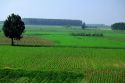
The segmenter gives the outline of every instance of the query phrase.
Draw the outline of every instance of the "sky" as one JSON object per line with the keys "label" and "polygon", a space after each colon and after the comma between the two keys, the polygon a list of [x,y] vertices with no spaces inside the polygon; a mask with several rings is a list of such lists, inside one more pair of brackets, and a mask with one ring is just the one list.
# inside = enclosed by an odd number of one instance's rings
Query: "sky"
{"label": "sky", "polygon": [[0,16],[0,20],[4,20],[8,17],[7,16],[13,13],[20,15],[23,18],[40,18],[57,19],[72,19],[81,20],[86,23],[89,24],[102,24],[111,25],[112,23],[119,22],[125,22],[125,0],[0,0],[0,11],[1,9]]}

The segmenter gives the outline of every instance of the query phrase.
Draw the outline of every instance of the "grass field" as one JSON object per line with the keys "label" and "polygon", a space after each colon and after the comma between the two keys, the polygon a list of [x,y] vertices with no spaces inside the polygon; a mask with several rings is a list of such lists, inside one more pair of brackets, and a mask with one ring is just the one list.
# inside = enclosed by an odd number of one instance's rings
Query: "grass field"
{"label": "grass field", "polygon": [[[10,40],[4,37],[2,32],[0,32],[0,45],[1,43],[0,50],[0,83],[125,83],[125,32],[123,31],[116,31],[106,30],[94,29],[83,30],[79,28],[81,27],[68,27],[68,29],[64,26],[33,26],[27,25],[26,27],[26,31],[24,34],[24,38],[20,41],[15,41],[16,45],[21,45],[19,46],[10,46]],[[94,37],[72,36],[71,33],[103,33],[104,37]],[[52,46],[50,47],[44,47],[46,46]]]}
{"label": "grass field", "polygon": [[[87,30],[83,30],[79,27],[68,27],[68,30],[67,27],[63,26],[35,26],[27,25],[26,28],[26,32],[24,34],[24,39],[25,37],[24,41],[22,39],[22,43],[23,42],[27,43],[26,40],[25,42],[26,38],[31,37],[36,38],[38,39],[33,39],[34,41],[39,42],[43,41],[44,40],[50,42],[51,42],[51,46],[53,43],[53,45],[57,45],[74,46],[78,46],[95,47],[123,47],[124,49],[125,45],[125,41],[124,36],[125,38],[125,32],[123,31],[113,31],[106,29],[108,30],[91,29]],[[71,33],[103,33],[104,35],[104,37],[88,37],[76,36],[72,36]],[[40,45],[45,44],[43,43],[34,43]],[[6,40],[2,39],[4,42],[4,44]],[[3,34],[2,32],[1,35]],[[28,44],[29,43],[30,43],[29,41]],[[33,44],[32,42],[31,44]]]}

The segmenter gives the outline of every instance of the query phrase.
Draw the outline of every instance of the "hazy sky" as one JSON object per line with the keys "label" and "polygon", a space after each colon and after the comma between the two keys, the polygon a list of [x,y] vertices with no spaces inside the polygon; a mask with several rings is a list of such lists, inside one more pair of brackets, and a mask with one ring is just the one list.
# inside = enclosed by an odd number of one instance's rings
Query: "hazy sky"
{"label": "hazy sky", "polygon": [[77,19],[82,20],[87,23],[100,23],[109,24],[109,25],[115,22],[125,22],[125,0],[0,0],[0,20],[2,20],[6,19],[7,16],[12,13],[18,14],[22,17],[40,18],[44,18],[65,19]]}

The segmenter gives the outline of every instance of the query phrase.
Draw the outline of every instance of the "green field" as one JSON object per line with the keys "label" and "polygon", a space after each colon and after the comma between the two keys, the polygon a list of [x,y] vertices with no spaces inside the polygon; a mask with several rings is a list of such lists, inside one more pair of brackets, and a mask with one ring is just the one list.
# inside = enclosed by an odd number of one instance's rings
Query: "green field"
{"label": "green field", "polygon": [[[75,26],[70,27],[62,26],[35,26],[27,25],[26,27],[26,31],[24,34],[24,38],[20,41],[15,41],[16,46],[10,46],[10,40],[4,37],[2,32],[0,32],[0,45],[1,43],[0,50],[0,83],[125,83],[125,32],[123,31],[112,31],[108,29],[89,29],[83,30],[79,27],[73,27]],[[103,33],[104,37],[99,37],[79,36],[74,36],[70,35],[73,33]]]}
{"label": "green field", "polygon": [[[26,32],[24,33],[24,37],[27,37],[28,35],[28,38],[31,37],[39,38],[39,40],[37,41],[35,38],[36,42],[40,41],[41,38],[41,40],[43,39],[47,41],[51,42],[51,46],[52,44],[54,45],[58,45],[73,46],[77,46],[94,47],[120,47],[118,48],[123,47],[124,49],[125,45],[125,41],[124,36],[125,38],[125,32],[123,31],[119,31],[103,30],[95,29],[83,30],[79,27],[68,27],[68,30],[67,27],[63,26],[35,26],[27,25],[26,28]],[[104,35],[104,37],[90,37],[74,36],[70,35],[73,33],[103,33]],[[42,45],[44,43],[37,43],[38,45]],[[3,40],[4,42],[2,43],[7,43]],[[1,35],[3,34],[2,32]],[[8,39],[8,41],[7,44],[9,41]],[[29,41],[28,43],[30,43]],[[36,46],[36,43],[35,44]]]}
{"label": "green field", "polygon": [[[69,27],[67,30],[67,28],[63,26],[64,27],[57,27],[56,25],[56,28],[45,26],[44,28],[44,26],[41,28],[40,29],[38,25],[37,29],[35,29],[35,31],[33,26],[31,27],[30,25],[30,30],[29,30],[25,33],[26,35],[35,36],[48,39],[54,42],[56,44],[54,45],[59,45],[74,46],[88,46],[103,47],[125,47],[125,41],[124,36],[125,38],[125,32],[114,31],[108,30],[97,30],[99,29],[95,30],[91,29],[87,30],[83,30],[79,27]],[[86,37],[76,36],[72,36],[71,33],[103,33],[104,35],[104,37]]]}

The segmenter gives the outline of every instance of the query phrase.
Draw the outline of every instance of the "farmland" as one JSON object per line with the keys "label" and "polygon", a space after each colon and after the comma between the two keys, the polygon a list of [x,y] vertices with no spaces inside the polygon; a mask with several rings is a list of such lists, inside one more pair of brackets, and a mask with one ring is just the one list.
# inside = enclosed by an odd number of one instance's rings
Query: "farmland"
{"label": "farmland", "polygon": [[[71,27],[63,26],[36,26],[26,25],[26,31],[24,34],[24,38],[19,41],[15,41],[16,46],[10,46],[10,40],[4,37],[2,32],[0,32],[0,82],[3,83],[36,83],[89,83],[125,83],[125,32],[123,31],[112,31],[108,29],[104,30],[105,29],[89,29],[83,30],[79,27],[69,26]],[[70,35],[73,33],[87,33],[92,34],[99,33],[103,33],[104,37],[82,36],[76,36]]]}

